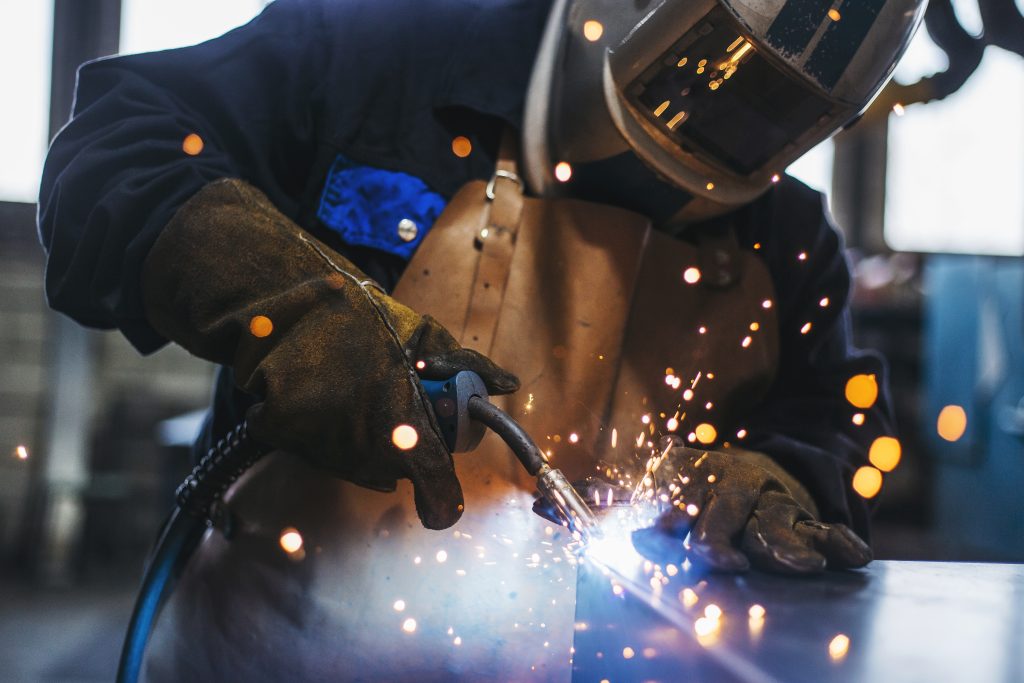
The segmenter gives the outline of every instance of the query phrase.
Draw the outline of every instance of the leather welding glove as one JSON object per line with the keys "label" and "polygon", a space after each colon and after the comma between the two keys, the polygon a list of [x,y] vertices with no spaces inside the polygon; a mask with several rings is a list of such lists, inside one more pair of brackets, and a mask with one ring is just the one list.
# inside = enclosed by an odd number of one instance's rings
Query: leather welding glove
{"label": "leather welding glove", "polygon": [[417,376],[442,380],[464,369],[476,372],[494,395],[516,391],[519,380],[480,354],[462,347],[436,320],[416,313],[392,298],[351,263],[309,235],[277,210],[261,192],[241,180],[225,179],[208,184],[181,207],[157,239],[143,266],[143,294],[147,319],[156,330],[200,358],[233,367],[238,387],[261,398],[247,413],[250,432],[258,443],[299,454],[341,478],[375,489],[394,490],[397,478],[409,478],[414,485],[416,509],[424,526],[437,530],[455,524],[463,510],[463,497],[454,466]]}
{"label": "leather welding glove", "polygon": [[[871,549],[851,530],[843,524],[826,524],[816,520],[817,510],[812,498],[796,480],[764,454],[748,451],[714,452],[676,446],[664,450],[665,457],[648,476],[653,492],[649,499],[658,501],[664,493],[669,501],[652,527],[634,532],[632,541],[639,551],[651,560],[679,562],[684,555],[714,571],[739,572],[747,570],[751,563],[763,570],[789,574],[815,574],[828,567],[834,569],[854,568],[866,565],[872,558]],[[690,553],[684,553],[682,542],[689,532]]]}

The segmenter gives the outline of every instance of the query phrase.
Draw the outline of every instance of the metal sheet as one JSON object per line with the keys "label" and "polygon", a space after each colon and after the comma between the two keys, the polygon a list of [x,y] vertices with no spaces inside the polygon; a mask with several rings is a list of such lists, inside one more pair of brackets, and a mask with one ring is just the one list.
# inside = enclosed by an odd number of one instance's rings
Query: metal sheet
{"label": "metal sheet", "polygon": [[[752,572],[744,576],[701,576],[692,568],[651,583],[658,571],[627,551],[590,559],[581,566],[578,587],[573,681],[771,681],[802,682],[883,680],[888,682],[958,680],[1010,682],[1024,680],[1024,565],[899,562],[875,562],[859,572],[830,573],[805,580]],[[712,604],[723,613],[707,636],[697,636],[696,622]],[[765,615],[761,621],[747,616],[752,605],[762,605]],[[841,639],[829,648],[839,634],[850,639],[844,655]],[[697,596],[685,604],[687,587]]]}

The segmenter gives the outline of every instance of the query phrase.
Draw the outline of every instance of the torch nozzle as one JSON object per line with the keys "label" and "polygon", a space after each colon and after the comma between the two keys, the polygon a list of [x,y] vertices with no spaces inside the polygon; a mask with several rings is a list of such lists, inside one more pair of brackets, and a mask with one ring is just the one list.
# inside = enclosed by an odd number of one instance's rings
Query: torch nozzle
{"label": "torch nozzle", "polygon": [[560,470],[551,467],[539,448],[526,431],[509,415],[480,396],[473,396],[467,405],[470,417],[488,426],[503,439],[530,474],[537,477],[537,485],[540,492],[572,530],[579,532],[584,539],[599,534],[597,519],[587,504]]}

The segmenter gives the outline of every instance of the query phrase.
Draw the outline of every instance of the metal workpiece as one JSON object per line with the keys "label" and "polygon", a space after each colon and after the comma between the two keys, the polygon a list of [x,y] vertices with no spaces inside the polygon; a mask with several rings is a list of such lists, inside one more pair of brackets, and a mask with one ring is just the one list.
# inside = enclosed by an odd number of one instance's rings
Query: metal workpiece
{"label": "metal workpiece", "polygon": [[774,683],[957,681],[1016,682],[1024,678],[1024,565],[878,561],[859,571],[833,572],[798,579],[753,571],[742,575],[703,574],[694,566],[666,566],[645,571],[642,559],[627,560],[631,553],[624,548],[603,557],[587,555],[579,566],[572,681],[665,681]]}

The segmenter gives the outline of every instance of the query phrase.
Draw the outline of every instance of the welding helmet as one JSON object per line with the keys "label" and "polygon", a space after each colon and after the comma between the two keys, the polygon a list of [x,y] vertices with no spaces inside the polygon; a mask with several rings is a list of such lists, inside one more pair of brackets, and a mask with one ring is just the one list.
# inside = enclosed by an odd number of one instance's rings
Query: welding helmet
{"label": "welding helmet", "polygon": [[687,211],[693,217],[712,215],[753,200],[793,161],[859,115],[887,81],[923,16],[926,0],[555,0],[538,52],[527,95],[523,136],[524,173],[531,191],[543,196],[569,195],[574,178],[605,171],[614,177],[606,186],[640,191],[631,177],[648,173],[689,197]]}

